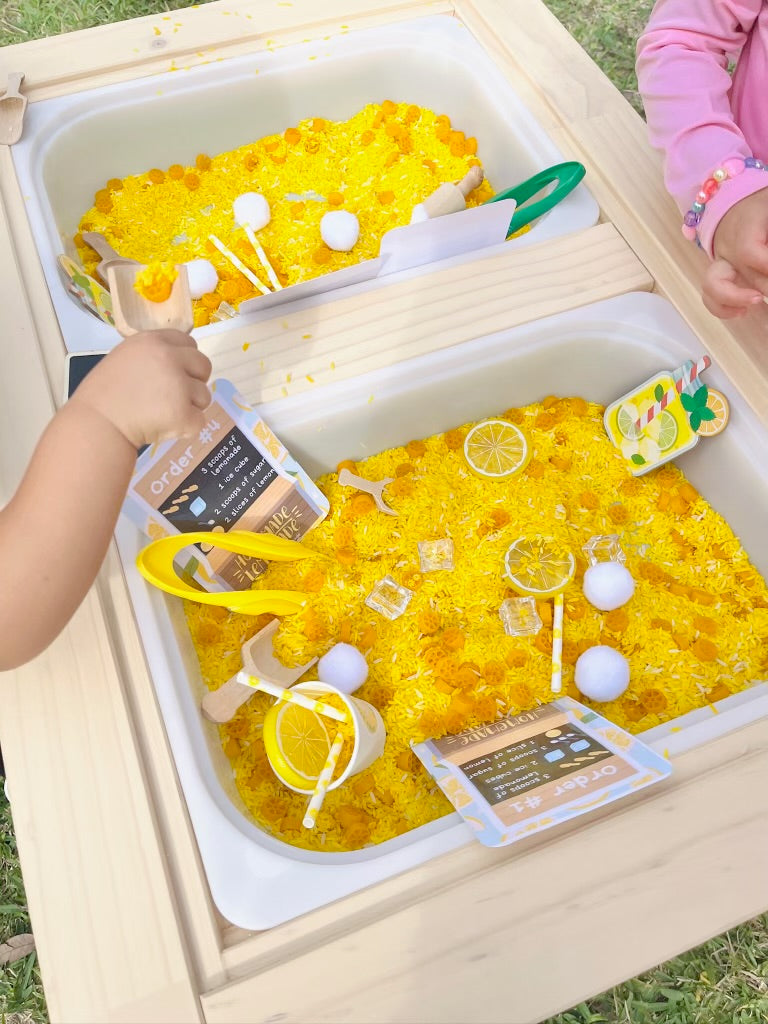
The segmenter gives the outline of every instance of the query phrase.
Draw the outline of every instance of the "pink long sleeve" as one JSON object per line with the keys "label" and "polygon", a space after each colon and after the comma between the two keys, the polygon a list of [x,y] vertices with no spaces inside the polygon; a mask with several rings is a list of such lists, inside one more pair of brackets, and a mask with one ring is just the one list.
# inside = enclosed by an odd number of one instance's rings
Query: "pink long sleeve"
{"label": "pink long sleeve", "polygon": [[[648,24],[637,45],[637,71],[640,90],[645,106],[651,143],[664,153],[666,186],[682,212],[687,211],[703,182],[729,157],[768,159],[768,0],[657,0]],[[708,202],[698,228],[700,242],[711,257],[714,235],[721,217],[738,201],[768,185],[766,171],[750,168],[724,183]],[[739,57],[732,81],[728,71],[728,60]]]}

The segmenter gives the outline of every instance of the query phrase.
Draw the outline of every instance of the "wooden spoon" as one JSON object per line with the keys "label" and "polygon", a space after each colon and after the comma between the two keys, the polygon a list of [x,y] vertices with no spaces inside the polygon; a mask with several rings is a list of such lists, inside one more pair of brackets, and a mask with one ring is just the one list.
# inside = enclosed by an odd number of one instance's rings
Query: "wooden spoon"
{"label": "wooden spoon", "polygon": [[124,337],[140,332],[172,328],[189,333],[194,323],[192,302],[189,287],[186,266],[177,265],[178,276],[174,282],[169,298],[163,302],[153,302],[143,297],[134,287],[138,272],[143,269],[140,264],[112,263],[107,267],[107,277],[112,300],[114,323],[120,334]]}
{"label": "wooden spoon", "polygon": [[[301,677],[317,660],[316,658],[296,668],[287,668],[274,656],[272,644],[274,634],[279,625],[279,619],[274,619],[242,646],[241,653],[243,668],[248,674],[288,688]],[[240,681],[237,673],[218,689],[207,693],[202,699],[201,708],[204,716],[211,721],[221,723],[228,721],[235,715],[236,711],[256,693],[257,689]]]}
{"label": "wooden spoon", "polygon": [[107,270],[110,265],[129,265],[140,266],[139,261],[120,256],[117,252],[108,242],[104,236],[97,232],[83,232],[82,239],[101,257],[101,261],[96,268],[96,273],[106,284],[107,280]]}
{"label": "wooden spoon", "polygon": [[0,144],[7,145],[12,145],[19,141],[22,134],[24,116],[28,101],[27,97],[21,94],[19,90],[25,75],[21,73],[9,73],[6,90],[0,101]]}

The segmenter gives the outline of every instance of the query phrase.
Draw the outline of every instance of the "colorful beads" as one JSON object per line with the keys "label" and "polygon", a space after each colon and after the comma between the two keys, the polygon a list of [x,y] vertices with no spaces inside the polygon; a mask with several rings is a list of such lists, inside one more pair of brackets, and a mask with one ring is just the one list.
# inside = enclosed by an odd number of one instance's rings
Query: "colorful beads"
{"label": "colorful beads", "polygon": [[714,170],[710,178],[706,180],[696,194],[690,209],[686,213],[683,219],[682,232],[685,238],[692,241],[698,241],[697,229],[707,202],[711,199],[723,182],[740,174],[747,168],[762,170],[768,170],[768,166],[762,161],[755,157],[740,158],[736,157],[725,160],[721,166]]}

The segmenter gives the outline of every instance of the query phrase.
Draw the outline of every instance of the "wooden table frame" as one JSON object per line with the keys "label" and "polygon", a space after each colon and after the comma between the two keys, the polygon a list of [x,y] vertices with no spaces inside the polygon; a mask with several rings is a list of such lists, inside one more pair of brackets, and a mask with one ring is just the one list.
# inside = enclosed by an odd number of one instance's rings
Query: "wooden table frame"
{"label": "wooden table frame", "polygon": [[[51,1019],[55,1022],[364,1022],[538,1021],[768,909],[768,725],[765,719],[674,759],[674,781],[629,807],[523,846],[492,852],[474,844],[262,934],[247,934],[223,921],[212,906],[137,633],[119,560],[113,546],[95,586],[62,636],[32,665],[1,677],[2,741],[12,791],[14,821]],[[237,0],[10,47],[0,51],[0,76],[21,69],[31,101],[338,32],[441,12],[463,19],[567,158],[585,163],[589,188],[600,204],[602,223],[572,236],[481,260],[472,276],[443,269],[365,296],[333,300],[313,313],[318,355],[333,354],[340,375],[348,375],[631,290],[655,290],[670,299],[757,414],[768,421],[768,312],[761,310],[733,329],[708,316],[697,294],[703,258],[680,234],[678,213],[662,189],[659,158],[648,148],[642,121],[539,0],[297,0],[292,4]],[[63,377],[64,351],[8,150],[0,151],[0,496],[9,496],[55,406]],[[254,401],[279,397],[288,373],[306,374],[300,328],[287,336],[277,316],[206,344],[218,374],[228,376]],[[264,356],[263,371],[240,357],[246,340]],[[442,308],[441,332],[420,308]]]}

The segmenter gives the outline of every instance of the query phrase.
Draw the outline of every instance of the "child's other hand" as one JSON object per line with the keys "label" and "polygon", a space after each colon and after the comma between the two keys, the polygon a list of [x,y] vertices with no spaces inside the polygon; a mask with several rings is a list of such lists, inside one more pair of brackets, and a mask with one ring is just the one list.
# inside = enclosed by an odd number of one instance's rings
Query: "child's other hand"
{"label": "child's other hand", "polygon": [[[714,241],[714,256],[726,260],[736,272],[743,288],[753,289],[753,295],[768,296],[768,188],[763,188],[738,202],[723,216],[716,230]],[[743,300],[735,305],[743,309]]]}
{"label": "child's other hand", "polygon": [[135,334],[125,339],[86,376],[69,401],[84,403],[114,425],[133,447],[196,434],[204,425],[203,411],[212,400],[206,383],[211,373],[211,362],[199,349],[191,336],[177,330],[162,330]]}
{"label": "child's other hand", "polygon": [[715,316],[722,319],[729,319],[743,316],[754,305],[762,302],[762,294],[756,289],[748,287],[732,265],[726,260],[721,258],[713,261],[706,270],[702,285],[702,298],[705,306]]}

